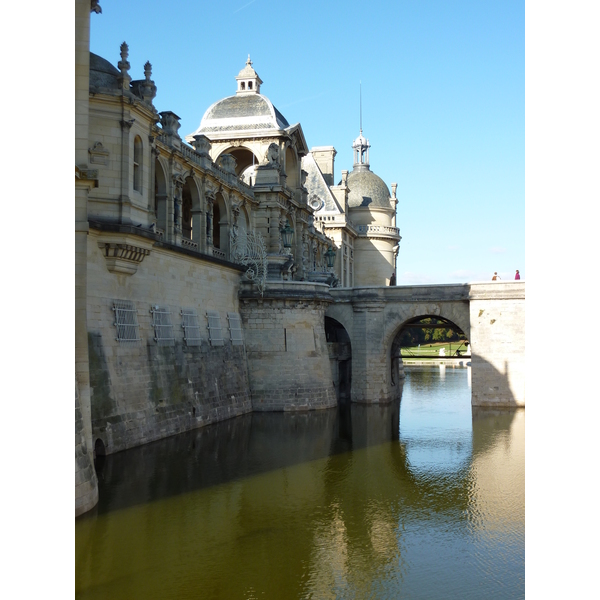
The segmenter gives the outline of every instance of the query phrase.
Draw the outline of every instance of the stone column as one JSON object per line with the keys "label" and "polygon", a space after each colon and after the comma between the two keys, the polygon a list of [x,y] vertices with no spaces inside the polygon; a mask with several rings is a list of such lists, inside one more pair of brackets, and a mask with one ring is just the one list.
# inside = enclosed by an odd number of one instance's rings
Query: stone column
{"label": "stone column", "polygon": [[269,232],[268,248],[267,250],[268,254],[280,254],[282,246],[280,230],[281,224],[281,209],[277,207],[271,207],[269,213]]}
{"label": "stone column", "polygon": [[89,359],[87,329],[87,246],[89,229],[87,211],[88,191],[97,184],[97,174],[87,169],[89,141],[89,58],[90,4],[89,0],[77,0],[75,7],[75,107],[76,111],[75,130],[75,292],[75,428],[75,516],[81,514],[91,509],[98,501],[97,480],[93,465],[93,443],[91,421],[91,399],[89,373]]}

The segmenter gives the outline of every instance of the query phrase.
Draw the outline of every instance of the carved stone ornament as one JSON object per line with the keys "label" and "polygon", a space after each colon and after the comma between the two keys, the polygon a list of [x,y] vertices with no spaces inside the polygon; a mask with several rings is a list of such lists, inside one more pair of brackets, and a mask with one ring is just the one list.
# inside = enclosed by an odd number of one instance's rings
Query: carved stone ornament
{"label": "carved stone ornament", "polygon": [[208,138],[202,134],[194,135],[194,140],[192,144],[198,154],[208,156],[211,148],[211,144]]}
{"label": "carved stone ornament", "polygon": [[127,235],[113,234],[106,237],[103,236],[98,243],[98,245],[105,259],[108,270],[112,273],[119,274],[132,275],[136,273],[138,267],[146,256],[150,253],[153,244],[154,243]]}
{"label": "carved stone ornament", "polygon": [[265,155],[265,162],[269,164],[273,168],[279,169],[281,167],[280,163],[279,148],[276,143],[271,143],[269,146]]}
{"label": "carved stone ornament", "polygon": [[309,197],[308,202],[309,205],[315,212],[321,210],[325,204],[324,201],[315,194],[311,194]]}
{"label": "carved stone ornament", "polygon": [[221,168],[228,173],[235,174],[235,169],[237,162],[235,158],[230,154],[222,154],[217,160],[217,165]]}
{"label": "carved stone ornament", "polygon": [[176,136],[178,137],[178,131],[181,125],[180,122],[180,118],[176,114],[171,111],[164,111],[159,113],[160,117],[160,122],[163,129],[166,134]]}
{"label": "carved stone ornament", "polygon": [[120,53],[121,59],[118,63],[118,67],[121,72],[120,77],[118,78],[124,90],[129,90],[129,86],[131,81],[131,77],[129,75],[130,64],[127,59],[128,57],[128,46],[126,42],[123,42],[120,47]]}
{"label": "carved stone ornament", "polygon": [[88,149],[90,157],[90,164],[95,164],[105,166],[108,164],[109,152],[103,145],[102,143],[98,141],[94,144],[92,148]]}

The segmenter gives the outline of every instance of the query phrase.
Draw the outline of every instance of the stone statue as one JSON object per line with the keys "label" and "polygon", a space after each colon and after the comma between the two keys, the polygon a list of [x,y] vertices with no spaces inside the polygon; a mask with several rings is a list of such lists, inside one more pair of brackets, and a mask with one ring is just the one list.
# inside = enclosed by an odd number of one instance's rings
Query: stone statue
{"label": "stone statue", "polygon": [[273,168],[280,169],[281,167],[280,161],[279,148],[276,143],[271,143],[268,148],[266,154],[265,158],[267,163]]}

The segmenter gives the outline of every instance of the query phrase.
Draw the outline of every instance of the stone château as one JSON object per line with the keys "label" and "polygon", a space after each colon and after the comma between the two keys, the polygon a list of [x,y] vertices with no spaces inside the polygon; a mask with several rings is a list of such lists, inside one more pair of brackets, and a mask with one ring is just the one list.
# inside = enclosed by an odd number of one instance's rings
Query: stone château
{"label": "stone ch\u00e2teau", "polygon": [[361,131],[354,143],[354,166],[335,183],[334,161],[337,151],[331,146],[308,147],[300,123],[291,124],[261,91],[262,81],[249,58],[235,79],[235,93],[211,104],[205,112],[196,131],[182,137],[176,112],[156,110],[154,102],[161,85],[152,79],[152,64],[130,65],[127,44],[115,49],[114,57],[99,57],[88,50],[91,14],[102,13],[97,0],[76,0],[76,118],[75,163],[76,357],[76,515],[87,511],[98,501],[93,455],[112,453],[254,410],[302,410],[335,407],[339,393],[334,384],[325,328],[325,310],[333,302],[329,289],[387,284],[396,264],[400,236],[396,221],[396,183],[389,188],[369,167],[369,143]]}

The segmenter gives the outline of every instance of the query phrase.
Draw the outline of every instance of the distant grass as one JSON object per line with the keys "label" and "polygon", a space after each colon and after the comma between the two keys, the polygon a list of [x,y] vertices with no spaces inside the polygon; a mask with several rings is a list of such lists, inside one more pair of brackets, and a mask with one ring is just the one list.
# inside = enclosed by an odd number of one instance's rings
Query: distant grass
{"label": "distant grass", "polygon": [[409,358],[409,357],[414,355],[423,356],[434,358],[439,358],[439,352],[441,348],[445,349],[446,356],[451,356],[455,354],[458,349],[463,355],[466,349],[464,344],[459,342],[443,343],[442,342],[438,343],[434,342],[435,343],[425,343],[420,346],[401,348],[401,356]]}

